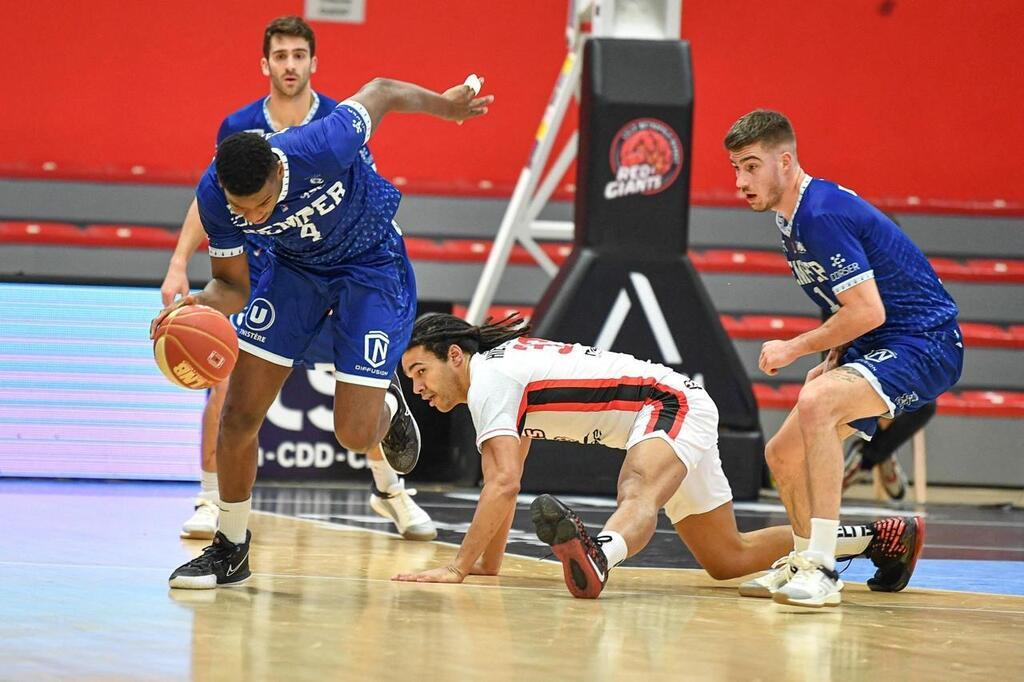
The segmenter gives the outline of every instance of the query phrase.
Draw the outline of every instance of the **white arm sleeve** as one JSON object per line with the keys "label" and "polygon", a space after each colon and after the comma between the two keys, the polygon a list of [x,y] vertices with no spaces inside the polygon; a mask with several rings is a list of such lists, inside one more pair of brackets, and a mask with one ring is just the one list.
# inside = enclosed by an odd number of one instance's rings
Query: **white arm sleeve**
{"label": "white arm sleeve", "polygon": [[501,435],[508,435],[519,439],[518,418],[524,394],[524,386],[517,381],[492,367],[486,365],[486,360],[476,358],[481,365],[474,368],[471,385],[468,396],[468,403],[476,433],[476,442],[478,451],[486,440]]}

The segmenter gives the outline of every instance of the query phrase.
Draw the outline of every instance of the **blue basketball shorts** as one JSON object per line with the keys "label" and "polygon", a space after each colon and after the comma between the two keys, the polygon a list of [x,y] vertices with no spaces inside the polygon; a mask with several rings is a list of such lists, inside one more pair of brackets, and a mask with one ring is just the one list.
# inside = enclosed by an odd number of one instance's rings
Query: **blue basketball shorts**
{"label": "blue basketball shorts", "polygon": [[392,244],[354,262],[336,266],[325,273],[311,270],[269,254],[267,266],[254,286],[247,307],[235,318],[240,350],[281,366],[333,364],[337,381],[387,388],[410,338],[417,306],[415,278],[401,239]]}
{"label": "blue basketball shorts", "polygon": [[[847,350],[842,359],[843,364],[860,373],[871,385],[888,407],[888,413],[882,416],[893,417],[902,412],[912,412],[935,400],[958,381],[962,372],[964,351],[961,331],[955,323],[947,329],[911,335],[896,335],[874,339],[864,344],[855,343]],[[875,433],[878,417],[870,417],[849,422],[862,437],[869,438]]]}
{"label": "blue basketball shorts", "polygon": [[[318,367],[324,369],[333,370],[334,357],[333,352],[333,334],[330,325],[325,324],[310,344],[303,356],[295,360],[295,365],[301,365],[311,368]],[[267,250],[247,243],[246,252],[250,276],[250,298],[257,291],[262,274],[268,269],[271,259],[271,255]],[[229,317],[237,332],[244,327],[245,311]]]}

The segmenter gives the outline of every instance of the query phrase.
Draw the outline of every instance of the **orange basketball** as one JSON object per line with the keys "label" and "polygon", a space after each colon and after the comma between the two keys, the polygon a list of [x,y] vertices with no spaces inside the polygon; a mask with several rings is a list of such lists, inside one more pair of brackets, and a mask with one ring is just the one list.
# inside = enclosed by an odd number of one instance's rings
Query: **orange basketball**
{"label": "orange basketball", "polygon": [[172,311],[157,327],[154,339],[154,356],[161,371],[169,380],[179,386],[190,389],[204,389],[221,382],[228,377],[236,362],[238,355],[238,343],[236,333],[228,318],[215,309],[201,305],[187,305]]}

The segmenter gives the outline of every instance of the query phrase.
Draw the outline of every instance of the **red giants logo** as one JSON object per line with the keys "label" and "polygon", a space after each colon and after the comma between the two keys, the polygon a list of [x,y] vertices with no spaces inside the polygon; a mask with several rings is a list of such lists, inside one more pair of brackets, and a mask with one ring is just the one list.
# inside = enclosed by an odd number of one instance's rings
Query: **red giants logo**
{"label": "red giants logo", "polygon": [[653,195],[667,189],[677,178],[681,170],[683,159],[682,145],[679,137],[673,129],[663,121],[652,118],[633,119],[622,127],[613,139],[610,149],[610,163],[615,179],[606,185],[604,194],[606,199],[615,199],[636,194]]}

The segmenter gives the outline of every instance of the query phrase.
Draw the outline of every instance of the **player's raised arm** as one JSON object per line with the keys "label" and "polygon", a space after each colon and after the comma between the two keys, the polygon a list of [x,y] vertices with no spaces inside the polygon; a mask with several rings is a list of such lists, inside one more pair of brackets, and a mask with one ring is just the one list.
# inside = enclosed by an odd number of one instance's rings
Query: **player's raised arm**
{"label": "player's raised arm", "polygon": [[376,129],[383,117],[389,112],[424,113],[440,118],[458,122],[484,115],[488,112],[488,107],[494,100],[493,95],[479,96],[479,88],[483,82],[483,78],[451,87],[443,93],[438,93],[414,84],[386,78],[376,78],[364,86],[348,100],[357,102],[365,108],[370,117],[372,129]]}

